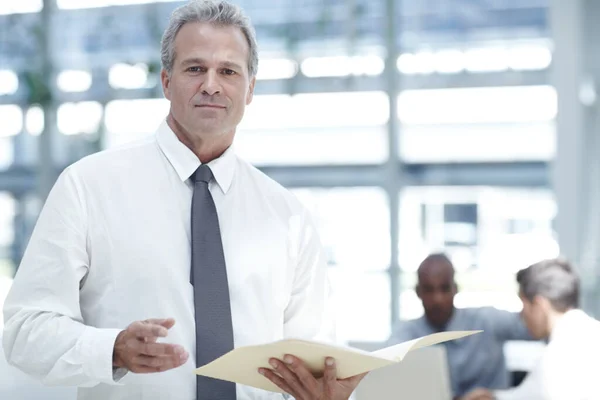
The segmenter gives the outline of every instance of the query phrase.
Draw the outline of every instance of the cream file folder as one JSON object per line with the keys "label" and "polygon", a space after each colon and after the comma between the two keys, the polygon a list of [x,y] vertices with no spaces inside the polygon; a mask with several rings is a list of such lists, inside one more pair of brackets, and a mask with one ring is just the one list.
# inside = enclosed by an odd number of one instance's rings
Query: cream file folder
{"label": "cream file folder", "polygon": [[249,346],[237,348],[206,365],[200,367],[195,370],[196,374],[237,383],[274,392],[283,392],[278,387],[258,372],[260,367],[271,368],[268,362],[271,357],[281,359],[288,353],[302,359],[315,376],[322,375],[325,357],[333,357],[336,361],[338,378],[342,379],[400,362],[410,351],[448,341],[466,337],[482,331],[452,331],[437,333],[372,352],[363,351],[358,349],[327,344],[318,342],[295,339],[287,339],[263,345]]}

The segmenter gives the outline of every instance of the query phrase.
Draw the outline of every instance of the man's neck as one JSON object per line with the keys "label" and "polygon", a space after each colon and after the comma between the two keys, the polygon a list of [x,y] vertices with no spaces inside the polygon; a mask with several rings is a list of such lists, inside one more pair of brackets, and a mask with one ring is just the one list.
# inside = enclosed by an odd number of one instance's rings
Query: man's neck
{"label": "man's neck", "polygon": [[[199,136],[194,136],[186,132],[184,128],[174,120],[170,113],[167,119],[167,123],[179,140],[181,142],[193,152],[203,164],[205,164],[218,158],[230,147],[231,143],[229,140],[212,140],[212,141],[204,139]],[[217,139],[228,139],[229,135],[223,135]]]}
{"label": "man's neck", "polygon": [[445,332],[448,328],[449,324],[450,324],[455,313],[455,308],[453,308],[451,313],[448,319],[442,324],[434,324],[426,315],[426,321],[435,332]]}
{"label": "man's neck", "polygon": [[554,310],[550,310],[548,316],[547,323],[548,321],[548,337],[550,337],[551,336],[560,320],[564,318],[565,314],[570,310],[565,311],[567,312],[559,312]]}

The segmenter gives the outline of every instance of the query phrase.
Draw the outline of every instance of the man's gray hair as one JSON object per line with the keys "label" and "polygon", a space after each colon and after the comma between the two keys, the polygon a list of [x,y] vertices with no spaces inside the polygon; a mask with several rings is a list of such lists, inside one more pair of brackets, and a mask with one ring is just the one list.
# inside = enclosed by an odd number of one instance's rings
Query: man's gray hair
{"label": "man's gray hair", "polygon": [[549,300],[553,308],[560,312],[565,312],[570,309],[577,308],[579,304],[579,296],[580,290],[579,283],[579,279],[575,271],[570,264],[565,260],[559,258],[541,261],[526,268],[517,273],[517,281],[519,284],[521,294],[530,301],[533,301],[534,297],[539,295]]}
{"label": "man's gray hair", "polygon": [[169,74],[172,72],[175,56],[175,50],[174,45],[175,39],[181,28],[188,23],[201,22],[213,24],[217,26],[232,26],[239,27],[247,40],[249,47],[248,69],[250,77],[256,76],[258,65],[258,53],[255,30],[253,28],[249,18],[240,7],[223,0],[191,0],[190,2],[174,10],[171,16],[168,26],[163,35],[161,45],[161,58],[162,66]]}

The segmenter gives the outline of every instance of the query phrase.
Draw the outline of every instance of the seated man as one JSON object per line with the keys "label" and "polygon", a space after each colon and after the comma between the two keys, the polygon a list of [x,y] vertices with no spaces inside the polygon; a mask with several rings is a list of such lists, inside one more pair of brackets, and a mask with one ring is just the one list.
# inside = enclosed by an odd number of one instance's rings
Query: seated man
{"label": "seated man", "polygon": [[500,310],[491,307],[460,309],[454,308],[453,299],[457,292],[457,286],[454,279],[454,268],[448,257],[442,254],[434,254],[427,257],[421,264],[418,270],[418,283],[416,291],[424,306],[424,317],[400,324],[399,329],[392,333],[388,345],[415,339],[422,336],[444,331],[471,330],[483,330],[483,333],[445,344],[448,356],[451,384],[454,397],[458,397],[478,387],[497,389],[509,388],[510,381],[504,357],[503,346],[507,340],[527,340],[531,339],[518,314]]}
{"label": "seated man", "polygon": [[493,391],[478,389],[465,396],[464,400],[585,400],[600,399],[600,387],[597,383],[598,379],[597,363],[600,358],[600,323],[577,308],[579,296],[579,280],[571,266],[565,261],[556,259],[539,262],[517,273],[521,300],[523,304],[522,316],[533,337],[550,340],[539,362],[518,387],[509,390]]}

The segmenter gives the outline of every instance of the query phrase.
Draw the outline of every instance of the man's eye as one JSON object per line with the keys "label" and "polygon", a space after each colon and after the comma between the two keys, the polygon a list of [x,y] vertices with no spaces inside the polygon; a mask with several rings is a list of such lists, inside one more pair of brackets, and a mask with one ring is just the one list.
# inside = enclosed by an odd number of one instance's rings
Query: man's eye
{"label": "man's eye", "polygon": [[236,72],[230,69],[224,69],[223,72],[226,75],[234,75]]}
{"label": "man's eye", "polygon": [[190,72],[200,72],[201,68],[202,67],[189,67],[188,70]]}

